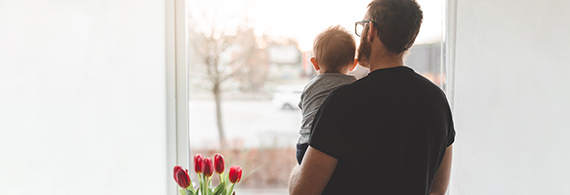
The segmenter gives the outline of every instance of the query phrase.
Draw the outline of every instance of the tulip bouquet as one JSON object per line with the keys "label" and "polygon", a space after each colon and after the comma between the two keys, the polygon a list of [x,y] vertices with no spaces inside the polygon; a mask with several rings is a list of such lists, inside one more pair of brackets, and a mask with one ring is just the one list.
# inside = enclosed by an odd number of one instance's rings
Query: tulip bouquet
{"label": "tulip bouquet", "polygon": [[[236,183],[240,181],[242,173],[241,167],[235,166],[230,167],[229,173],[227,175],[224,173],[225,167],[225,162],[224,157],[220,154],[216,154],[213,161],[209,158],[205,158],[200,154],[194,155],[194,167],[199,179],[199,184],[198,188],[194,189],[187,170],[178,165],[174,167],[174,179],[182,189],[179,190],[181,195],[227,195],[236,194],[233,191]],[[220,183],[216,188],[212,188],[211,183],[211,178],[214,171],[218,174]]]}

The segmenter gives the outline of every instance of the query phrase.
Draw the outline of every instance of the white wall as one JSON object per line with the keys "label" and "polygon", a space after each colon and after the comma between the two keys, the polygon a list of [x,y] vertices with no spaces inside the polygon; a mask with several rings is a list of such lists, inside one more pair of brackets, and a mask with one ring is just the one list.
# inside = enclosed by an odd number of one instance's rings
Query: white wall
{"label": "white wall", "polygon": [[165,0],[138,1],[134,0],[101,0],[83,1],[69,0],[43,1],[1,0],[0,5],[0,194],[7,195],[34,194],[58,195],[73,194],[165,194],[167,177],[166,158],[165,42]]}
{"label": "white wall", "polygon": [[570,1],[561,0],[528,1],[506,0],[458,0],[457,5],[457,28],[454,115],[457,133],[454,151],[451,191],[451,195],[560,194],[570,194],[570,22]]}

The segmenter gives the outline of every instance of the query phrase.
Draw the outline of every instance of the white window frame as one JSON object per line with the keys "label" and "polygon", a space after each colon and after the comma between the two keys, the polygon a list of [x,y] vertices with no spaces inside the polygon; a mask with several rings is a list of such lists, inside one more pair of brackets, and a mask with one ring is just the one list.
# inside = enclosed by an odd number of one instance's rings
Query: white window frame
{"label": "white window frame", "polygon": [[446,0],[445,5],[445,13],[444,20],[445,18],[444,35],[443,42],[445,50],[444,55],[441,57],[443,58],[442,62],[445,62],[446,66],[445,75],[445,82],[446,84],[445,89],[450,106],[453,110],[454,94],[454,81],[455,59],[456,37],[456,27],[457,5],[457,0]]}
{"label": "white window frame", "polygon": [[[457,0],[446,0],[444,9],[445,13],[444,18],[444,32],[443,43],[445,47],[445,52],[441,52],[445,55],[442,56],[443,59],[442,62],[445,62],[445,84],[446,82],[445,89],[446,93],[450,106],[453,112],[454,106],[454,86],[456,55],[455,56],[456,44],[456,36]],[[453,174],[451,174],[450,180],[446,194],[447,195],[453,194],[450,191],[451,186],[454,186]],[[452,167],[453,165],[453,159],[452,161]]]}
{"label": "white window frame", "polygon": [[165,0],[165,31],[166,47],[165,51],[166,69],[166,93],[167,97],[166,100],[167,108],[166,112],[167,130],[167,163],[166,167],[167,179],[167,194],[170,195],[178,194],[178,187],[172,177],[172,170],[175,165],[180,165],[189,169],[189,164],[189,118],[188,103],[189,99],[188,86],[188,68],[187,19],[186,0]]}

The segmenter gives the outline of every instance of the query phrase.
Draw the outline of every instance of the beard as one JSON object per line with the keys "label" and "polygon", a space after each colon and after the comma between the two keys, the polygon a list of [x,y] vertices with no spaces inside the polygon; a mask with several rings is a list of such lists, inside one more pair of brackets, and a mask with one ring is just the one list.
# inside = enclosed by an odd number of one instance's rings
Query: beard
{"label": "beard", "polygon": [[368,39],[364,38],[368,35],[363,34],[361,37],[360,45],[359,45],[357,58],[360,65],[367,68],[371,68],[369,67],[369,63],[371,52],[371,43],[366,40]]}

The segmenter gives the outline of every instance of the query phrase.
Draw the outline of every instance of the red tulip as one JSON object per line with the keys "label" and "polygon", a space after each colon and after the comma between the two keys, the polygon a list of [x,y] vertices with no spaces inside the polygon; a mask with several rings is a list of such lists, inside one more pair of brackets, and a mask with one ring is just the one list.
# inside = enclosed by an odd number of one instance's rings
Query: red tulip
{"label": "red tulip", "polygon": [[204,158],[201,154],[197,154],[194,156],[194,160],[195,172],[198,174],[202,173],[204,169],[204,165],[203,160],[204,162]]}
{"label": "red tulip", "polygon": [[205,158],[203,161],[204,165],[203,167],[203,171],[205,176],[208,177],[212,176],[214,170],[213,166],[213,162],[212,162],[211,158]]}
{"label": "red tulip", "polygon": [[191,181],[187,170],[184,170],[180,167],[178,170],[175,166],[175,171],[177,171],[173,174],[175,175],[175,180],[181,188],[185,188],[184,189],[190,186]]}
{"label": "red tulip", "polygon": [[178,182],[177,173],[179,170],[183,170],[183,168],[181,166],[177,165],[174,167],[173,174],[173,176],[175,181]]}
{"label": "red tulip", "polygon": [[237,183],[241,180],[242,172],[242,168],[238,166],[234,166],[230,167],[229,175],[229,179],[231,183]]}
{"label": "red tulip", "polygon": [[222,174],[224,172],[225,166],[225,162],[224,157],[220,154],[215,154],[214,158],[215,170],[218,174]]}

